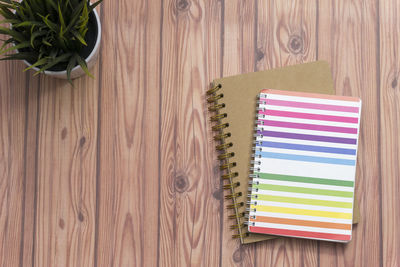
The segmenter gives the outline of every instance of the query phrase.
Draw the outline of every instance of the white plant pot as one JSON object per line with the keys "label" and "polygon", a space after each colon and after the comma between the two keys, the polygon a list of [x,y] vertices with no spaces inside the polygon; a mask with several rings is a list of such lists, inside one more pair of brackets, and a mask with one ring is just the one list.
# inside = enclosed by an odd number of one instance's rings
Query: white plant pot
{"label": "white plant pot", "polygon": [[[95,64],[98,58],[100,48],[101,38],[101,24],[99,16],[96,10],[93,10],[96,21],[98,27],[98,31],[97,38],[95,44],[95,45],[92,51],[86,59],[86,64],[87,62],[88,69],[91,69]],[[63,79],[67,79],[67,71],[65,70],[63,71],[44,71],[43,74],[56,78]],[[81,67],[82,66],[78,65],[72,69],[71,74],[71,79],[74,79],[79,77],[85,75],[85,73]],[[24,63],[28,66],[32,65],[24,59]],[[39,71],[39,69],[35,67],[31,68],[36,71]]]}

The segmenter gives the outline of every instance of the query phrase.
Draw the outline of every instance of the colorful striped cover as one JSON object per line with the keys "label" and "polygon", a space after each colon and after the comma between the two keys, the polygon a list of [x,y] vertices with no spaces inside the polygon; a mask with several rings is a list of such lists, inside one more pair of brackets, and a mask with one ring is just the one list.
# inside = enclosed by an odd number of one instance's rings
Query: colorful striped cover
{"label": "colorful striped cover", "polygon": [[255,160],[251,193],[249,220],[249,232],[258,233],[343,242],[351,241],[354,190],[358,137],[361,107],[361,102],[360,98],[281,91],[268,89],[261,92],[258,112],[257,135],[254,156]]}

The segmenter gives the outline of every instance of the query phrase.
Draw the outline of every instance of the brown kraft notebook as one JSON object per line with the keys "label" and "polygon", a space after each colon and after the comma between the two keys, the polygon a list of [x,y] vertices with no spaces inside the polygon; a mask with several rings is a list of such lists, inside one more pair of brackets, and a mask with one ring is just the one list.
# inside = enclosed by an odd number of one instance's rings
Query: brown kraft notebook
{"label": "brown kraft notebook", "polygon": [[[239,238],[242,244],[256,242],[276,238],[275,236],[261,234],[249,233],[245,224],[246,206],[249,183],[250,165],[254,135],[254,122],[256,115],[257,96],[261,90],[266,88],[326,94],[335,94],[329,63],[322,61],[313,62],[264,71],[233,76],[214,80],[211,88],[207,93],[210,116],[213,123],[212,129],[215,133],[214,139],[220,143],[216,148],[219,152],[218,157],[221,163],[222,177],[226,189],[230,190],[230,194],[226,196],[228,203],[227,207],[232,210],[231,218],[235,221],[232,227],[239,231],[233,236]],[[359,211],[356,199],[355,198],[353,222],[355,225],[359,220]]]}

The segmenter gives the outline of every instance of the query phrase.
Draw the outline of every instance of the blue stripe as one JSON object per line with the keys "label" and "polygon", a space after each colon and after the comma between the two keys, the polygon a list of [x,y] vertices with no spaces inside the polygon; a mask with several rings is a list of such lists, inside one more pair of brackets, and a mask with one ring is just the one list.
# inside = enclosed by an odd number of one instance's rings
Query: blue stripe
{"label": "blue stripe", "polygon": [[354,149],[337,148],[320,146],[306,145],[296,144],[286,143],[274,142],[266,141],[262,141],[260,145],[260,146],[267,147],[278,148],[294,150],[311,151],[329,153],[341,154],[350,155],[356,155],[356,150]]}
{"label": "blue stripe", "polygon": [[329,142],[334,143],[353,144],[357,144],[357,139],[349,138],[337,137],[323,136],[313,135],[294,133],[283,132],[269,131],[258,131],[257,133],[262,135],[265,136],[282,138],[295,139],[313,141]]}
{"label": "blue stripe", "polygon": [[265,152],[256,151],[255,154],[260,157],[267,158],[271,158],[289,160],[308,162],[326,163],[330,164],[343,165],[355,166],[355,160],[340,159],[332,158],[318,157],[312,156],[296,155],[279,153]]}

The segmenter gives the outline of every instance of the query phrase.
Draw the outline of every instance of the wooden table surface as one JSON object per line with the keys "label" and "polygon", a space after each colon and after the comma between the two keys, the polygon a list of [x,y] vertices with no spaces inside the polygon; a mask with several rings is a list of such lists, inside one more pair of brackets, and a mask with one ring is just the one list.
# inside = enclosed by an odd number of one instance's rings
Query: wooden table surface
{"label": "wooden table surface", "polygon": [[[124,1],[105,1],[99,9],[103,28],[102,48],[98,64],[92,71],[96,79],[84,77],[74,81],[74,88],[64,81],[20,72],[24,67],[21,62],[0,62],[0,266],[254,266],[400,266],[400,140],[400,5],[398,1],[252,0],[190,0]],[[214,78],[306,62],[326,59],[331,65],[337,94],[361,96],[363,105],[356,188],[362,219],[353,232],[353,239],[348,245],[292,239],[278,240],[242,246],[231,238],[230,222],[223,198],[216,154],[204,99],[206,89]]]}

